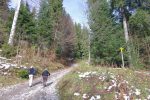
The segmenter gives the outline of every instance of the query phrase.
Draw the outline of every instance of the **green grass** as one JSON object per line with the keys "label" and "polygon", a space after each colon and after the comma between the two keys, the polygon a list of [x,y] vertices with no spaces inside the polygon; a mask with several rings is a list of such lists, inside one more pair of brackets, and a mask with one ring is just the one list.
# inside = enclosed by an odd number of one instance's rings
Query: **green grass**
{"label": "green grass", "polygon": [[[128,83],[124,84],[124,85],[128,85],[121,88],[120,86],[119,91],[121,91],[122,95],[125,94],[126,89],[128,89],[128,93],[130,89],[131,90],[135,91],[135,89],[140,89],[141,94],[140,94],[139,98],[143,99],[146,99],[149,94],[149,92],[145,89],[150,89],[150,84],[149,86],[150,80],[150,76],[147,76],[143,74],[138,74],[133,71],[134,70],[126,69],[117,69],[102,67],[88,66],[84,61],[79,63],[79,67],[76,67],[71,73],[67,75],[62,79],[58,85],[59,92],[61,100],[83,100],[83,94],[88,94],[89,98],[88,98],[89,100],[91,96],[99,95],[101,96],[101,100],[115,100],[115,89],[109,92],[106,91],[105,87],[108,87],[112,80],[113,80],[112,76],[115,76],[117,79],[117,85],[125,80],[129,83],[127,84]],[[98,73],[95,75],[90,75],[90,77],[81,79],[79,77],[79,72],[82,73],[87,72],[90,71],[92,72],[95,71]],[[98,79],[98,77],[103,75],[106,77],[105,81],[102,81]],[[131,97],[133,99],[134,99],[138,98],[134,93]],[[74,96],[74,93],[80,93],[80,95],[78,96]],[[123,96],[119,98],[123,100]]]}

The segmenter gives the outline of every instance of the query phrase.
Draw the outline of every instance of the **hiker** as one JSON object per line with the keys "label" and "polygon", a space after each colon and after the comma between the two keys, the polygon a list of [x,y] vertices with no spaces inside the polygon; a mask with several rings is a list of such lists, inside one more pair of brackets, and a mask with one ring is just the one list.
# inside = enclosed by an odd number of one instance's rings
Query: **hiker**
{"label": "hiker", "polygon": [[33,81],[33,77],[35,73],[35,70],[32,65],[29,69],[29,85],[31,88]]}
{"label": "hiker", "polygon": [[50,74],[47,69],[47,68],[43,71],[42,75],[43,81],[43,85],[45,88],[47,81],[49,75],[50,77]]}

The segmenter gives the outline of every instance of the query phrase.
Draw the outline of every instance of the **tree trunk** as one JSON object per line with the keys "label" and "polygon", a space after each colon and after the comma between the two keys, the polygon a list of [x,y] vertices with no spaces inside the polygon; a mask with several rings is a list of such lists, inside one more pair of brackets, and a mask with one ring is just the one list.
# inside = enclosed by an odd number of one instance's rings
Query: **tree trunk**
{"label": "tree trunk", "polygon": [[132,66],[132,62],[131,59],[132,61],[131,56],[131,52],[130,48],[129,39],[128,27],[126,18],[124,14],[123,15],[123,24],[124,30],[125,40],[127,45],[127,49],[129,62],[129,66]]}
{"label": "tree trunk", "polygon": [[91,46],[90,47],[91,41],[90,37],[91,39],[91,37],[89,32],[89,44],[88,49],[89,55],[88,62],[90,66],[91,58],[91,52],[90,48]]}
{"label": "tree trunk", "polygon": [[20,6],[21,4],[21,0],[18,1],[17,9],[16,9],[14,17],[12,26],[9,38],[8,44],[12,46],[13,46],[13,42],[15,34],[15,30],[18,17],[19,13]]}
{"label": "tree trunk", "polygon": [[122,62],[122,68],[124,68],[124,59],[123,52],[121,50],[121,54]]}

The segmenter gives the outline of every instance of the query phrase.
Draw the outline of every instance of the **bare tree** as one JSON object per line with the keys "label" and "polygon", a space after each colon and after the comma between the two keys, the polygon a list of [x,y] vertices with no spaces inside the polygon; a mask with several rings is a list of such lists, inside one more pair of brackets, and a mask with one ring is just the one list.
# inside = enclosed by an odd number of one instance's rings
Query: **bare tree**
{"label": "bare tree", "polygon": [[130,66],[132,66],[131,56],[131,52],[129,42],[129,38],[128,27],[126,18],[124,14],[123,15],[123,21],[124,33],[127,46],[128,57],[129,59]]}
{"label": "bare tree", "polygon": [[19,13],[21,2],[21,0],[18,0],[18,3],[17,8],[15,12],[13,21],[11,30],[9,38],[8,44],[12,46],[13,44],[13,42],[15,34],[16,25]]}
{"label": "bare tree", "polygon": [[88,38],[89,42],[88,49],[89,56],[88,57],[88,62],[90,66],[91,58],[91,45],[90,47],[91,43],[91,33],[89,31],[89,40]]}

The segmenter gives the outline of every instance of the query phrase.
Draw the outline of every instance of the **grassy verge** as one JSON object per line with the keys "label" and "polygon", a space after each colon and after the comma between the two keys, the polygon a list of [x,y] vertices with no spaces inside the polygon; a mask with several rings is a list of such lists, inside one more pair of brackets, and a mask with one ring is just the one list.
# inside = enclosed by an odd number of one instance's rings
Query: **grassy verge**
{"label": "grassy verge", "polygon": [[124,98],[127,98],[131,100],[139,99],[144,100],[144,99],[149,100],[148,98],[150,97],[150,84],[149,86],[150,80],[150,76],[140,73],[134,73],[136,72],[129,69],[118,69],[99,67],[89,66],[83,62],[82,61],[79,65],[79,67],[75,68],[72,72],[64,77],[58,85],[60,97],[61,97],[61,100],[90,100],[88,99],[95,100],[99,100],[97,99],[106,100],[114,100],[118,98],[120,100],[127,100]]}
{"label": "grassy verge", "polygon": [[19,78],[15,76],[0,76],[0,88],[3,87],[9,86],[12,85],[23,82],[27,81],[24,79]]}

